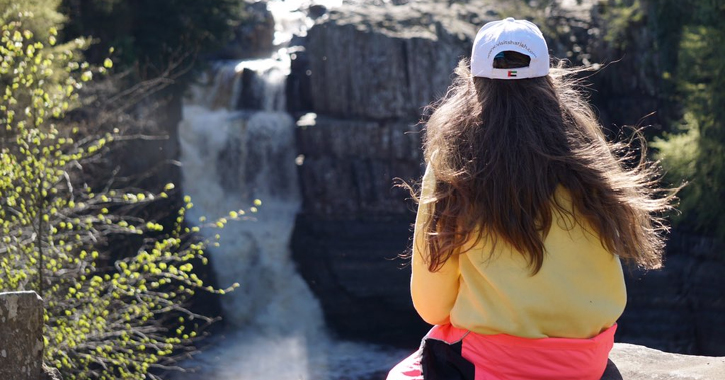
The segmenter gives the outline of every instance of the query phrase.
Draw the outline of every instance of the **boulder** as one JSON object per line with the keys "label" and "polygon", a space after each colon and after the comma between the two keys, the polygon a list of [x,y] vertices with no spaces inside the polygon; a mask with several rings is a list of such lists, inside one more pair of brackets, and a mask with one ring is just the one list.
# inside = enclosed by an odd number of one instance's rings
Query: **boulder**
{"label": "boulder", "polygon": [[0,379],[7,380],[35,380],[40,378],[42,373],[43,353],[43,300],[34,292],[28,291],[26,292],[16,292],[0,293]]}
{"label": "boulder", "polygon": [[259,2],[242,2],[244,9],[242,19],[233,31],[233,37],[229,43],[222,49],[208,56],[208,58],[217,59],[263,58],[268,57],[275,49],[274,45],[275,21],[272,14],[267,8],[267,1],[261,1]]}
{"label": "boulder", "polygon": [[610,354],[610,364],[602,380],[686,380],[719,379],[725,378],[725,357],[715,357],[683,355],[668,353],[642,346],[620,343],[616,343]]}

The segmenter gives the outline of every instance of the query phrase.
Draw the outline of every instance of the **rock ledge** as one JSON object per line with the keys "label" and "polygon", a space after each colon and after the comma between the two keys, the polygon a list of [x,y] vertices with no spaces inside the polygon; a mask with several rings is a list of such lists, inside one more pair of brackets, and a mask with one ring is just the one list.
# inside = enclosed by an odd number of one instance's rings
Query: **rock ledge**
{"label": "rock ledge", "polygon": [[683,355],[668,353],[642,346],[622,343],[616,343],[610,354],[610,360],[615,363],[616,369],[610,365],[602,380],[704,380],[725,379],[725,357],[714,357]]}

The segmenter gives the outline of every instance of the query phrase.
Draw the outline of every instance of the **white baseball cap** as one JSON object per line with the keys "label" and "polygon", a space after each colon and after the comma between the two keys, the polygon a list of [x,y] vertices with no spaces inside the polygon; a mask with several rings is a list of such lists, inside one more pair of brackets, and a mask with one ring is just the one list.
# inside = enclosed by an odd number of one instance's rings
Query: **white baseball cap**
{"label": "white baseball cap", "polygon": [[[473,45],[471,60],[471,71],[473,76],[497,79],[518,79],[540,77],[548,75],[549,71],[549,58],[548,47],[542,33],[536,25],[526,20],[518,20],[510,17],[503,20],[486,23],[478,32]],[[512,68],[494,68],[494,57],[505,51],[514,51],[526,55],[531,59],[528,67]]]}

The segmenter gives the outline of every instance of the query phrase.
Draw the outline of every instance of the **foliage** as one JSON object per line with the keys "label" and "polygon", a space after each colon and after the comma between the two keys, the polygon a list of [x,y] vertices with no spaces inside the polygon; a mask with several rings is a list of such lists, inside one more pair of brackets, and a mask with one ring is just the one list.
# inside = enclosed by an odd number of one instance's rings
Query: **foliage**
{"label": "foliage", "polygon": [[[66,21],[66,17],[57,11],[59,5],[61,0],[23,0],[22,2],[17,0],[0,0],[0,24],[4,25],[10,22],[22,20],[25,29],[32,31],[39,40],[48,40],[49,36],[48,32],[52,27],[56,27]],[[32,14],[34,17],[25,17],[24,14]]]}
{"label": "foliage", "polygon": [[[34,18],[32,12],[25,12],[2,26],[0,84],[5,87],[0,105],[0,226],[2,233],[0,244],[0,290],[37,290],[45,300],[45,358],[49,365],[59,368],[66,379],[129,379],[154,378],[149,369],[172,364],[179,354],[193,349],[192,344],[200,329],[211,320],[186,310],[183,303],[198,289],[224,293],[206,286],[193,272],[194,265],[206,264],[204,250],[211,242],[192,237],[199,227],[188,228],[183,225],[185,211],[194,206],[187,197],[173,227],[165,230],[157,221],[140,219],[137,211],[175,190],[171,183],[158,193],[129,189],[114,189],[111,182],[99,188],[89,184],[85,169],[102,159],[118,136],[110,134],[102,136],[82,135],[63,116],[82,103],[77,94],[83,85],[112,66],[111,60],[105,60],[105,67],[95,68],[78,61],[77,50],[87,45],[83,39],[55,47],[57,30],[50,28],[44,40],[23,27],[25,20]],[[109,246],[115,241],[137,239],[136,250],[115,258]],[[243,218],[241,210],[230,214],[230,219]],[[224,226],[225,218],[209,225],[215,228]]]}
{"label": "foliage", "polygon": [[[676,87],[676,94],[684,110],[681,132],[665,136],[654,144],[659,150],[659,156],[670,173],[670,178],[674,181],[684,178],[691,181],[682,193],[683,221],[700,231],[725,238],[725,145],[725,92],[725,52],[721,47],[725,42],[725,2],[685,1],[667,1],[660,4],[663,8],[676,7],[660,11],[665,14],[672,14],[679,10],[690,9],[678,17],[679,25],[663,25],[679,38],[677,59],[674,72],[664,74],[671,77]],[[684,147],[685,142],[690,145]]]}
{"label": "foliage", "polygon": [[239,24],[242,17],[244,2],[236,0],[156,0],[152,1],[90,0],[63,0],[61,10],[70,17],[65,29],[66,38],[90,35],[100,40],[98,47],[93,47],[89,53],[89,59],[93,62],[100,62],[109,46],[115,46],[118,52],[118,63],[123,67],[132,67],[138,64],[138,73],[142,79],[154,77],[165,71],[169,62],[190,61],[199,53],[208,52],[220,47],[232,36],[233,28]]}
{"label": "foliage", "polygon": [[601,0],[598,7],[606,26],[605,32],[603,38],[609,45],[618,49],[623,50],[627,48],[627,43],[630,39],[627,34],[631,29],[634,24],[640,26],[644,19],[644,10],[640,0]]}

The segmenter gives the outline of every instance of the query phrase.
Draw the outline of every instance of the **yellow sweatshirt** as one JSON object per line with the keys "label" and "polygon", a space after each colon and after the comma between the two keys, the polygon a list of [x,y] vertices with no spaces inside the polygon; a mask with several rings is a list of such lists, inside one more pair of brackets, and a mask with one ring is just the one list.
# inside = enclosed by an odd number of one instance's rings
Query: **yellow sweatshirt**
{"label": "yellow sweatshirt", "polygon": [[[427,268],[428,251],[423,226],[430,215],[428,206],[420,204],[415,225],[412,264],[411,293],[414,305],[420,316],[429,324],[442,324],[450,322],[453,326],[482,334],[505,334],[528,338],[560,337],[565,338],[590,338],[612,326],[622,313],[626,303],[626,293],[620,258],[609,253],[602,245],[597,234],[590,228],[584,228],[557,212],[553,213],[552,227],[544,241],[545,253],[542,269],[533,276],[525,258],[502,239],[498,239],[493,255],[489,256],[491,240],[482,239],[470,250],[462,254],[454,254],[439,271],[432,273]],[[421,199],[430,199],[433,194],[436,181],[429,165],[423,178]],[[560,204],[573,210],[569,193],[562,186],[554,193]]]}

